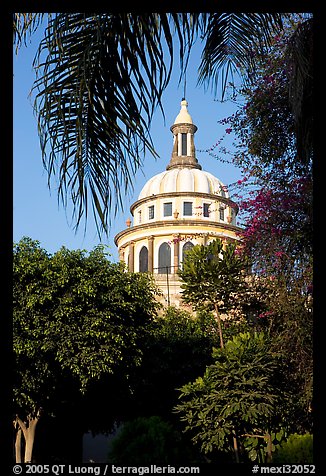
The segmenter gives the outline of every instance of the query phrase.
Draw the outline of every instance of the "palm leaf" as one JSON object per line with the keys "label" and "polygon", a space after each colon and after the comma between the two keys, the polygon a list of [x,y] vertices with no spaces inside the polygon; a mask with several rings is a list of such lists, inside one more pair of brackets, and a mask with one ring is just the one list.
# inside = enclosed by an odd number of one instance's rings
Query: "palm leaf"
{"label": "palm leaf", "polygon": [[100,218],[101,230],[106,230],[110,219],[110,210],[114,214],[122,208],[125,194],[132,191],[133,177],[142,164],[145,152],[157,157],[150,135],[150,124],[154,110],[158,107],[163,111],[161,100],[162,94],[170,79],[173,61],[173,36],[171,29],[174,24],[180,45],[181,72],[194,37],[194,30],[199,26],[196,15],[189,22],[189,14],[114,14],[59,13],[51,17],[34,63],[38,73],[34,88],[37,92],[35,100],[44,165],[48,172],[48,184],[56,175],[60,200],[66,205],[68,197],[73,205],[77,228],[82,217],[87,217],[88,199],[86,189],[90,187],[94,213]]}
{"label": "palm leaf", "polygon": [[[199,82],[212,82],[217,85],[218,74],[222,74],[222,97],[228,80],[239,64],[252,67],[250,56],[250,41],[268,41],[272,30],[281,24],[281,14],[161,13],[132,14],[128,13],[54,13],[48,14],[48,24],[34,62],[37,76],[33,89],[36,93],[35,103],[43,161],[48,174],[49,188],[54,178],[57,182],[58,198],[66,207],[69,201],[73,206],[73,217],[78,227],[83,217],[87,219],[90,199],[99,232],[108,229],[111,219],[123,206],[125,196],[132,191],[133,180],[137,171],[142,165],[146,152],[157,158],[150,132],[151,120],[156,107],[164,114],[161,100],[162,94],[170,79],[174,59],[175,37],[179,46],[180,80],[185,82],[187,66],[192,45],[199,35],[207,39],[199,72]],[[39,26],[44,14],[22,14],[14,16],[14,33],[18,45]]]}
{"label": "palm leaf", "polygon": [[33,34],[41,23],[44,17],[45,13],[13,13],[13,36],[14,44],[16,44],[16,54],[23,42],[26,46],[27,37]]}
{"label": "palm leaf", "polygon": [[255,68],[255,63],[252,53],[257,47],[262,48],[270,43],[271,37],[274,31],[281,28],[282,24],[282,14],[256,13],[214,13],[210,15],[204,38],[206,42],[203,51],[201,63],[199,67],[199,84],[211,84],[215,94],[216,94],[221,74],[222,78],[222,101],[224,97],[228,80],[237,72],[241,70],[245,72],[244,76],[249,80]]}

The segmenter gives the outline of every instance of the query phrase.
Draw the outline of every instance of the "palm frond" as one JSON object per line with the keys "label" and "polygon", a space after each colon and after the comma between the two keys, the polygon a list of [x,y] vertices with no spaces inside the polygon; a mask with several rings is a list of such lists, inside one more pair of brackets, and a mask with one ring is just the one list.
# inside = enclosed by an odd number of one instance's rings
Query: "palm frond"
{"label": "palm frond", "polygon": [[210,15],[205,35],[205,44],[199,69],[199,84],[211,84],[216,95],[217,88],[219,84],[220,74],[222,77],[222,101],[224,96],[228,80],[241,68],[241,69],[250,73],[254,70],[255,63],[252,53],[256,47],[261,48],[269,44],[273,33],[282,27],[282,14],[256,13],[214,13]]}
{"label": "palm frond", "polygon": [[45,13],[13,13],[13,41],[16,46],[16,54],[23,42],[26,46],[27,37],[34,33],[41,23],[44,17]]}
{"label": "palm frond", "polygon": [[98,219],[102,231],[106,229],[111,217],[110,212],[114,214],[123,207],[125,193],[132,191],[133,177],[142,164],[145,152],[157,157],[150,135],[150,124],[154,110],[158,107],[163,111],[161,100],[162,94],[170,79],[173,61],[173,36],[170,25],[176,24],[179,39],[186,38],[180,49],[180,60],[184,58],[192,40],[193,25],[185,24],[187,19],[183,18],[184,27],[180,28],[178,14],[159,14],[151,13],[136,15],[128,13],[114,14],[58,13],[51,18],[40,46],[34,64],[39,74],[33,88],[37,91],[35,99],[35,108],[38,118],[43,160],[48,173],[49,186],[53,177],[57,175],[59,197],[66,205],[68,191],[74,207],[77,228],[82,217],[87,218],[90,195],[94,214]]}
{"label": "palm frond", "polygon": [[[195,40],[201,35],[206,41],[199,72],[199,82],[212,82],[216,89],[219,75],[222,74],[222,98],[229,76],[235,72],[239,65],[247,69],[252,68],[254,63],[250,57],[251,40],[263,44],[269,41],[272,31],[281,26],[282,14],[178,13],[146,13],[142,14],[122,13],[54,13],[48,14],[48,23],[34,62],[37,76],[33,89],[35,93],[35,110],[37,115],[43,162],[48,174],[48,184],[57,179],[58,198],[66,207],[69,200],[73,206],[73,216],[77,228],[84,216],[86,222],[91,206],[99,231],[107,230],[112,218],[123,206],[125,196],[133,190],[133,180],[137,171],[142,165],[146,152],[157,158],[150,132],[151,118],[158,107],[164,115],[161,97],[171,77],[176,39],[179,46],[180,80],[185,80],[190,51]],[[14,21],[14,34],[18,45],[37,28],[44,14],[16,14]]]}

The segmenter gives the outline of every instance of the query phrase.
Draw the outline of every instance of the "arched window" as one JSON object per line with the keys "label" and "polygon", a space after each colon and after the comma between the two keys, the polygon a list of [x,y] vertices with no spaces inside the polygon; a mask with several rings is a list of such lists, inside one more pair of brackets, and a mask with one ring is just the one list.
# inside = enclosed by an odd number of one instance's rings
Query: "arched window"
{"label": "arched window", "polygon": [[158,273],[162,274],[167,273],[171,273],[171,249],[168,243],[167,244],[166,242],[161,244],[159,248],[158,259]]}
{"label": "arched window", "polygon": [[183,246],[182,253],[182,262],[183,262],[188,251],[192,249],[194,245],[190,242],[186,242]]}
{"label": "arched window", "polygon": [[142,272],[147,272],[148,270],[148,250],[146,246],[143,246],[140,251],[139,256],[139,271]]}

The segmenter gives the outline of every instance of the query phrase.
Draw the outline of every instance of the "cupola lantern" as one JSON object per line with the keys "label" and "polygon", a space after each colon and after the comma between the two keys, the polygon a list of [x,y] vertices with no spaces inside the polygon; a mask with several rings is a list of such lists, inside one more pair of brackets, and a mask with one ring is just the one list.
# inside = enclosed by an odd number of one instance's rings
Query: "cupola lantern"
{"label": "cupola lantern", "polygon": [[193,123],[193,121],[187,109],[188,103],[184,98],[181,102],[181,109],[170,129],[173,134],[173,147],[171,160],[166,169],[167,170],[180,167],[186,167],[201,169],[202,168],[199,164],[195,156],[194,135],[198,128]]}

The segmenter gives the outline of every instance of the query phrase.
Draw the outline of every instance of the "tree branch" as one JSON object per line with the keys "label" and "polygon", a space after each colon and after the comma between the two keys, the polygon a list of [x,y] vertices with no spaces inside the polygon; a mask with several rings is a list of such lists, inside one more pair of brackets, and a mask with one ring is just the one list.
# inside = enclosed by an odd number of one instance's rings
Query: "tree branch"
{"label": "tree branch", "polygon": [[25,438],[27,430],[26,424],[22,421],[18,415],[16,415],[16,421],[15,419],[14,423],[18,423],[19,426],[22,430]]}

